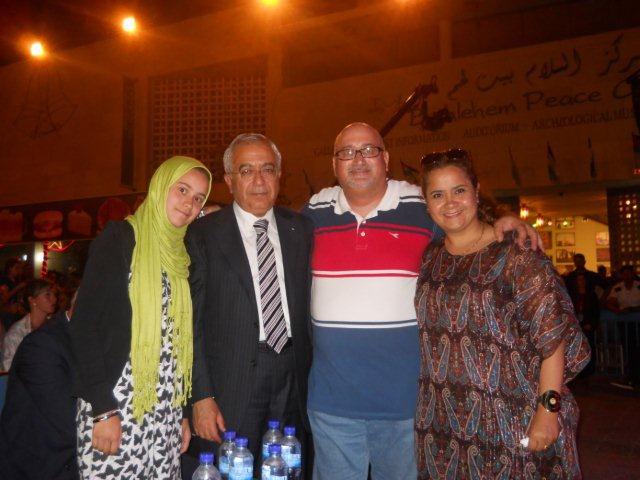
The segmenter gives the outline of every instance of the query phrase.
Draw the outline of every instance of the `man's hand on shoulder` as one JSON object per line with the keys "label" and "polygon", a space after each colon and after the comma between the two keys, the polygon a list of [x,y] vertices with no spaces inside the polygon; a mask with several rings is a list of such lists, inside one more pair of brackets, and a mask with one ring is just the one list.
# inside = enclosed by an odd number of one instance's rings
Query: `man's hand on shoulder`
{"label": "man's hand on shoulder", "polygon": [[539,234],[532,226],[512,215],[506,215],[496,220],[494,224],[494,232],[498,241],[504,241],[504,233],[515,230],[517,234],[517,242],[520,247],[525,248],[525,243],[528,238],[531,242],[531,248],[534,252],[537,249],[543,250],[543,243]]}
{"label": "man's hand on shoulder", "polygon": [[205,398],[194,403],[193,408],[193,423],[195,434],[204,439],[221,443],[220,431],[226,430],[224,419],[220,410],[217,404],[213,398]]}

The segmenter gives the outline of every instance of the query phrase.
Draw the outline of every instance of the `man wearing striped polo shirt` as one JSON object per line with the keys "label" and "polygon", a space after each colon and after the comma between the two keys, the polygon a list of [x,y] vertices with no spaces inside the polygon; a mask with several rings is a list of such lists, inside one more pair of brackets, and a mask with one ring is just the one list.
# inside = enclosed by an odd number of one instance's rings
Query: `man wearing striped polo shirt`
{"label": "man wearing striped polo shirt", "polygon": [[[333,166],[339,185],[325,189],[313,196],[302,212],[314,221],[314,250],[311,267],[313,276],[311,300],[314,350],[309,382],[308,410],[315,447],[314,480],[365,480],[369,469],[374,480],[415,480],[417,476],[414,452],[413,420],[415,411],[419,368],[419,347],[414,298],[416,281],[423,251],[437,233],[437,227],[427,214],[420,187],[405,182],[387,179],[389,157],[380,134],[368,124],[354,123],[344,128],[335,140]],[[499,220],[498,230],[523,229],[524,224],[513,217]]]}

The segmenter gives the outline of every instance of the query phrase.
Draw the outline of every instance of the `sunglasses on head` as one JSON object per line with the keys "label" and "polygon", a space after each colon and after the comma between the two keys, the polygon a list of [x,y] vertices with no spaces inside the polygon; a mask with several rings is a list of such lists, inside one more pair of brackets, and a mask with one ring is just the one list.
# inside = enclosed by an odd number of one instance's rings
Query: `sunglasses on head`
{"label": "sunglasses on head", "polygon": [[450,160],[469,160],[469,155],[467,151],[463,149],[459,148],[454,148],[445,151],[428,153],[422,157],[421,162],[422,167],[428,166],[443,160],[443,157]]}

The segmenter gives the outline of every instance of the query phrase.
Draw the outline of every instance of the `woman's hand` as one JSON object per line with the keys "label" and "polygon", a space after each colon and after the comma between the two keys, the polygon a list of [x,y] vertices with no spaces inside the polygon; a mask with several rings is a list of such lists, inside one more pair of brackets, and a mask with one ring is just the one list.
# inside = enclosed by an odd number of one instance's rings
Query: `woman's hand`
{"label": "woman's hand", "polygon": [[546,410],[542,405],[538,405],[536,412],[533,417],[528,431],[529,440],[528,449],[535,452],[543,451],[554,443],[558,438],[560,431],[560,427],[558,421],[558,413],[553,413]]}
{"label": "woman's hand", "polygon": [[112,455],[118,452],[121,439],[121,421],[119,415],[115,415],[107,419],[96,423],[93,425],[92,442],[92,446],[97,450],[107,455]]}
{"label": "woman's hand", "polygon": [[189,446],[191,438],[191,433],[189,424],[189,420],[185,418],[182,421],[182,441],[180,451],[181,454],[186,452]]}

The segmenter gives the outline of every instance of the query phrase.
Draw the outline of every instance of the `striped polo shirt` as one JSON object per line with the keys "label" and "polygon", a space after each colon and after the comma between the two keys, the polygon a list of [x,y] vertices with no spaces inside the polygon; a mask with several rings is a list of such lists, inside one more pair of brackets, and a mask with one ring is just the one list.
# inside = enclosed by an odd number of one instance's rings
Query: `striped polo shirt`
{"label": "striped polo shirt", "polygon": [[338,186],[325,189],[313,196],[303,211],[315,224],[314,249],[311,265],[313,279],[312,283],[311,310],[313,326],[314,357],[309,379],[309,408],[337,416],[367,419],[407,419],[413,417],[416,403],[419,366],[419,352],[417,326],[414,302],[415,288],[423,251],[432,239],[437,228],[426,212],[424,201],[419,187],[402,181],[389,180],[386,192],[376,209],[363,218],[351,211],[342,189]]}

